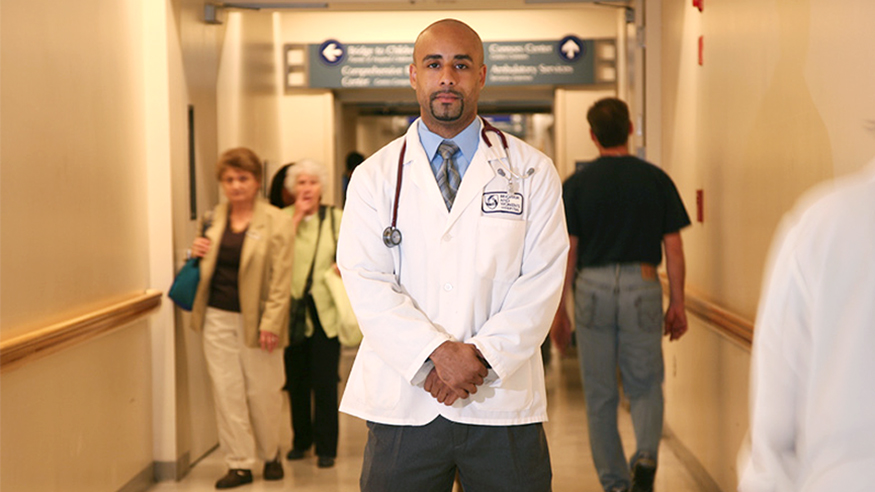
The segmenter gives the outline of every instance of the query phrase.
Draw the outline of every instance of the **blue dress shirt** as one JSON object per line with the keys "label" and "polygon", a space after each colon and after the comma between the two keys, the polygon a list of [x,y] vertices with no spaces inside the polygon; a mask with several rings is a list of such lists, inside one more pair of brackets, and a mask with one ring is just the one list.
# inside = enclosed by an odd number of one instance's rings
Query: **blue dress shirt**
{"label": "blue dress shirt", "polygon": [[446,139],[430,131],[424,123],[420,120],[418,126],[418,131],[419,137],[427,156],[429,157],[433,173],[437,176],[437,173],[443,160],[437,151],[440,144],[445,140],[449,140],[456,144],[459,148],[454,157],[455,163],[460,176],[463,177],[469,166],[474,154],[476,153],[480,140],[481,122],[479,116],[467,127],[461,132],[451,139]]}

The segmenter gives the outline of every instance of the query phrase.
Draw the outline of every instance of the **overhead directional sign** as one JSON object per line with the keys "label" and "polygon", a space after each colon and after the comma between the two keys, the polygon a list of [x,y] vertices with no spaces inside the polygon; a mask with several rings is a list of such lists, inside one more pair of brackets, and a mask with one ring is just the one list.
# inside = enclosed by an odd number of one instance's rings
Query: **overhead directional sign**
{"label": "overhead directional sign", "polygon": [[593,40],[583,41],[571,35],[558,41],[529,41],[484,43],[487,68],[487,85],[499,86],[506,85],[580,85],[593,84],[595,80],[594,73]]}
{"label": "overhead directional sign", "polygon": [[[484,42],[485,62],[487,66],[487,85],[498,86],[529,85],[586,85],[607,82],[596,77],[595,43],[602,42],[613,44],[613,40],[584,40],[572,35],[556,40],[498,42]],[[307,45],[307,86],[314,88],[384,88],[409,86],[408,68],[412,60],[413,43],[357,44],[345,44],[331,38],[320,44]]]}
{"label": "overhead directional sign", "polygon": [[319,46],[319,55],[322,61],[331,66],[337,65],[344,60],[345,48],[342,44],[334,40],[327,40]]}
{"label": "overhead directional sign", "polygon": [[570,62],[576,61],[579,57],[584,55],[586,46],[580,39],[574,36],[567,36],[559,42],[559,53],[562,58]]}

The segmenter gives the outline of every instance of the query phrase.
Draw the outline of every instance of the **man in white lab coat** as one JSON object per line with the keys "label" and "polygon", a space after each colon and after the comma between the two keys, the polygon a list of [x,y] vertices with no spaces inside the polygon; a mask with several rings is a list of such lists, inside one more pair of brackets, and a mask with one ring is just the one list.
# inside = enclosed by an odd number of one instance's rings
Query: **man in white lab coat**
{"label": "man in white lab coat", "polygon": [[541,492],[550,490],[552,473],[542,424],[547,418],[543,367],[539,348],[546,336],[559,300],[568,248],[559,178],[549,158],[520,140],[498,133],[476,115],[478,98],[486,79],[482,42],[472,28],[456,20],[442,20],[431,25],[417,37],[409,76],[422,112],[405,135],[378,151],[358,168],[350,183],[338,247],[338,264],[364,336],[341,402],[341,411],[368,420],[369,432],[361,479],[362,491],[450,491],[457,470],[466,492],[507,490]]}
{"label": "man in white lab coat", "polygon": [[859,492],[875,490],[875,393],[872,389],[875,340],[875,160],[860,173],[824,186],[809,194],[784,221],[776,238],[757,316],[752,350],[750,456],[741,473],[739,492],[813,492],[840,491]]}

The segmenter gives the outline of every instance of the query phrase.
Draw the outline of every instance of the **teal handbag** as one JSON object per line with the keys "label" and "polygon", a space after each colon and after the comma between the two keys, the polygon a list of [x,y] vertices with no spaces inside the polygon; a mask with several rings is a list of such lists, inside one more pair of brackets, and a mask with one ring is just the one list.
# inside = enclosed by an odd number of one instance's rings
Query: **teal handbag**
{"label": "teal handbag", "polygon": [[180,308],[186,311],[191,311],[193,306],[200,278],[199,258],[191,258],[185,264],[176,276],[169,290],[168,295]]}
{"label": "teal handbag", "polygon": [[[172,284],[168,293],[168,297],[183,310],[188,311],[192,310],[200,278],[199,259],[195,257],[187,260],[187,261],[177,274]],[[207,212],[204,216],[202,223],[201,236],[206,238],[206,231],[211,227],[213,215],[212,212]]]}

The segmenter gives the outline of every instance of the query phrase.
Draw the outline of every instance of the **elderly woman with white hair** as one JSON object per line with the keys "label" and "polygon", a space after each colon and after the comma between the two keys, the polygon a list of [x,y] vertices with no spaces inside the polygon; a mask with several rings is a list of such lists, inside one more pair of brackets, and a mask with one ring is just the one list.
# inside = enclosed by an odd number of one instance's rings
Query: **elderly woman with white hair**
{"label": "elderly woman with white hair", "polygon": [[[292,343],[285,351],[286,389],[289,393],[293,434],[292,448],[287,455],[288,460],[303,459],[311,446],[315,445],[315,453],[318,457],[317,465],[322,468],[332,467],[335,462],[338,438],[338,391],[340,344],[338,338],[339,315],[330,291],[325,281],[326,274],[334,274],[336,247],[341,218],[341,210],[321,204],[322,191],[327,181],[327,169],[315,161],[305,159],[296,163],[288,169],[285,184],[295,197],[294,204],[282,210],[292,217],[295,229],[293,276],[290,295],[306,306],[306,323],[305,338],[297,343]],[[309,282],[309,297],[304,291]]]}

